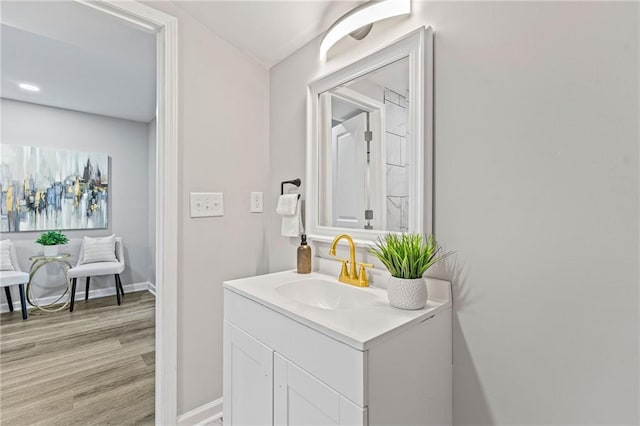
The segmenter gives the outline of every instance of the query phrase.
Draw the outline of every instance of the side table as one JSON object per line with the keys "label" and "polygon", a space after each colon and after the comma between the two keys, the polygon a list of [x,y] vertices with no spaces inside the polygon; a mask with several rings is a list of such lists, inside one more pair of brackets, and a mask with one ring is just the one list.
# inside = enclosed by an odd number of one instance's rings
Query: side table
{"label": "side table", "polygon": [[[67,277],[67,272],[72,266],[68,259],[70,258],[70,253],[61,253],[54,256],[37,255],[29,258],[32,262],[29,273],[29,281],[27,285],[26,294],[28,303],[41,310],[47,312],[56,312],[64,309],[70,304],[70,297],[68,297],[66,302],[62,305],[60,307],[48,309],[49,307],[54,305],[64,298],[64,296],[70,294],[70,281]],[[60,297],[53,302],[46,305],[41,305],[37,299],[33,294],[33,278],[36,273],[41,267],[51,263],[58,263],[63,270],[66,282],[64,291]]]}

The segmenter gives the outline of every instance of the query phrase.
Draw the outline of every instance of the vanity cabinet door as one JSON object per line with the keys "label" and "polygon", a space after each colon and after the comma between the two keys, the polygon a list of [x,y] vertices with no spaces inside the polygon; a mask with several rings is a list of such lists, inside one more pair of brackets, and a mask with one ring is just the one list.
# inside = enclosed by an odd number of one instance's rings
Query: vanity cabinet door
{"label": "vanity cabinet door", "polygon": [[224,394],[225,398],[224,417],[225,426],[235,426],[256,425],[263,426],[272,424],[273,414],[272,410],[273,390],[273,350],[226,321],[224,327]]}
{"label": "vanity cabinet door", "polygon": [[346,426],[366,426],[366,409],[358,407],[335,391],[306,372],[276,353],[274,353],[274,426],[325,426],[329,425]]}

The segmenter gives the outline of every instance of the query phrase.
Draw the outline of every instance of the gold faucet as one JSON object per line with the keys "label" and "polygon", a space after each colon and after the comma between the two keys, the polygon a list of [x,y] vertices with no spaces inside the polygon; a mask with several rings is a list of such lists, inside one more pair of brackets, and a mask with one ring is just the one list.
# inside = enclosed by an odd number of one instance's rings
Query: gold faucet
{"label": "gold faucet", "polygon": [[[334,238],[330,248],[329,253],[332,256],[336,256],[336,244],[342,239],[346,239],[349,245],[350,251],[350,260],[343,259],[339,259],[342,263],[341,271],[338,280],[341,282],[361,287],[368,287],[369,285],[368,278],[366,272],[365,267],[373,268],[373,264],[363,263],[358,263],[360,266],[359,272],[356,271],[356,263],[355,244],[352,238],[347,234],[340,234]],[[349,268],[347,268],[347,263],[349,263]]]}

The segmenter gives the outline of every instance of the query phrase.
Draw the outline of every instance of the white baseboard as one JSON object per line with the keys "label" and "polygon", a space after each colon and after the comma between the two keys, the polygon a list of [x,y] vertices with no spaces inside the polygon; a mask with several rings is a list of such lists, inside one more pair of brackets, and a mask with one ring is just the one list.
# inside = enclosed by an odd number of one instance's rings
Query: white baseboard
{"label": "white baseboard", "polygon": [[[138,282],[140,283],[135,283],[123,285],[125,293],[148,290],[155,296],[155,286],[148,282]],[[115,286],[111,286],[107,288],[90,289],[89,299],[92,299],[115,295]],[[85,293],[84,288],[84,280],[79,280],[78,282],[76,294],[76,301],[83,301]],[[13,300],[14,312],[20,312],[21,309],[21,305],[19,297],[16,292],[12,292]],[[46,305],[55,302],[59,296],[52,296],[50,297],[39,298],[38,300],[41,305]],[[5,300],[0,306],[0,313],[10,312],[8,304]],[[153,287],[153,291],[151,291],[151,287]],[[66,296],[64,300],[66,301]]]}
{"label": "white baseboard", "polygon": [[223,398],[205,404],[179,416],[178,417],[177,422],[178,426],[201,426],[210,425],[214,422],[222,418],[223,414]]}
{"label": "white baseboard", "polygon": [[148,285],[148,291],[154,295],[155,297],[156,295],[156,288],[155,284],[149,282]]}

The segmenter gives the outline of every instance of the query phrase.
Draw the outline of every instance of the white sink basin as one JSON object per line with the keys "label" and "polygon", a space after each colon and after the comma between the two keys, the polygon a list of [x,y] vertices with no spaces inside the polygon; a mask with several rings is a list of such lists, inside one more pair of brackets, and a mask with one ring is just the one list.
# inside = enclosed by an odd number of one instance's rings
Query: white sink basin
{"label": "white sink basin", "polygon": [[327,310],[333,310],[352,309],[369,305],[378,298],[374,295],[366,292],[361,289],[346,284],[324,280],[316,278],[310,278],[291,282],[280,285],[275,288],[276,293],[283,297],[311,307]]}
{"label": "white sink basin", "polygon": [[394,333],[399,333],[408,325],[425,320],[441,309],[447,309],[451,304],[450,283],[428,278],[430,299],[425,309],[412,311],[398,309],[390,306],[385,290],[374,287],[361,288],[338,282],[336,277],[317,272],[301,275],[293,271],[284,271],[224,282],[225,294],[225,317],[227,309],[233,310],[238,297],[245,297],[352,347],[362,351],[374,344],[377,340]]}

